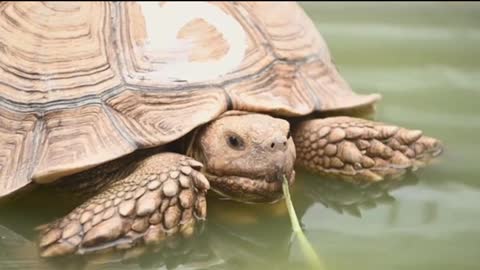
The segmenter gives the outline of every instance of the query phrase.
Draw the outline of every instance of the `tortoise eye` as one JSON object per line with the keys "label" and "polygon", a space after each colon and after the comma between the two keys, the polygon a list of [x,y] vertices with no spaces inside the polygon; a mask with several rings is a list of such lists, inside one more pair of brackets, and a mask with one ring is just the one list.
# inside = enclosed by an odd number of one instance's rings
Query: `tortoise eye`
{"label": "tortoise eye", "polygon": [[244,144],[242,139],[236,135],[228,135],[227,138],[227,142],[230,147],[236,150],[240,150],[244,148]]}

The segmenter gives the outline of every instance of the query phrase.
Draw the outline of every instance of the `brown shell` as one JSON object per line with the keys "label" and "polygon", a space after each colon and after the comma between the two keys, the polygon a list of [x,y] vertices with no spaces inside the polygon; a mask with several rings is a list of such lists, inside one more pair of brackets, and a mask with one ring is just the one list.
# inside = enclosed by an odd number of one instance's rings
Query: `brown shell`
{"label": "brown shell", "polygon": [[340,76],[331,60],[327,46],[311,21],[297,3],[288,2],[190,3],[158,3],[142,4],[134,2],[1,2],[0,7],[0,128],[0,198],[33,182],[46,183],[120,157],[139,149],[161,145],[172,141],[230,109],[265,112],[282,116],[305,115],[312,112],[348,108],[375,102],[379,95],[356,95]]}

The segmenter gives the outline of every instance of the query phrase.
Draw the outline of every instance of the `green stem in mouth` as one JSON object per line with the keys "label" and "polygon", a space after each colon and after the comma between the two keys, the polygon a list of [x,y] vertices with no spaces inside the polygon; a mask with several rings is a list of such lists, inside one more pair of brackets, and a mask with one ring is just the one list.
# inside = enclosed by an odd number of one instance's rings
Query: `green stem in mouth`
{"label": "green stem in mouth", "polygon": [[298,239],[302,250],[308,262],[313,269],[324,270],[326,269],[310,243],[303,232],[300,225],[290,196],[288,181],[284,174],[283,178],[283,182],[282,186],[288,211],[293,229],[294,233]]}

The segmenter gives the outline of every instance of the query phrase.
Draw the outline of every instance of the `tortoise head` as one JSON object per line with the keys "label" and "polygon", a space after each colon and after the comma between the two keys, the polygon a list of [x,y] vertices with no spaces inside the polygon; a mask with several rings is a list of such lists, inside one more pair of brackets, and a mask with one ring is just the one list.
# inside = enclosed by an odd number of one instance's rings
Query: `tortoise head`
{"label": "tortoise head", "polygon": [[205,164],[204,172],[210,182],[212,189],[220,196],[243,202],[273,202],[283,197],[282,187],[283,175],[287,178],[290,185],[294,183],[295,173],[294,168],[295,156],[295,147],[289,131],[290,126],[288,122],[282,119],[274,118],[268,115],[234,111],[230,111],[222,115],[199,130],[193,141],[192,156]]}

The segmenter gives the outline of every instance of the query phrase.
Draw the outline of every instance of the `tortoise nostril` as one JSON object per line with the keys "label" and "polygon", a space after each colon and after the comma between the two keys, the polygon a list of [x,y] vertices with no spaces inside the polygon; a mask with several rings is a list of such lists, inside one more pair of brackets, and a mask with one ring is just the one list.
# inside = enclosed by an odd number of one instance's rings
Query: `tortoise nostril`
{"label": "tortoise nostril", "polygon": [[274,137],[268,144],[271,150],[274,151],[285,151],[287,148],[288,142],[286,137],[284,136],[277,136],[279,137]]}

